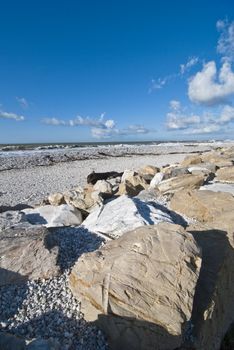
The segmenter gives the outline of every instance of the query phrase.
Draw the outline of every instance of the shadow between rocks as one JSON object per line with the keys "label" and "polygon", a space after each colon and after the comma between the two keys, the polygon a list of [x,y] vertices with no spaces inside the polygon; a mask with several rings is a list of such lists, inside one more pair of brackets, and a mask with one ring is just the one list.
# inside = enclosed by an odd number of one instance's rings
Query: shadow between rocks
{"label": "shadow between rocks", "polygon": [[[230,324],[225,323],[225,319],[218,319],[217,309],[212,317],[204,321],[204,313],[209,308],[214,297],[217,294],[223,293],[222,299],[228,298],[230,303],[230,294],[232,291],[233,286],[229,285],[225,285],[222,283],[231,283],[231,281],[225,281],[225,276],[222,281],[222,276],[220,273],[229,262],[234,261],[234,249],[230,244],[226,232],[221,230],[211,229],[212,230],[196,231],[189,231],[193,236],[198,245],[202,250],[202,263],[200,273],[195,291],[192,313],[191,319],[191,323],[193,326],[187,334],[185,338],[184,347],[183,349],[193,349],[192,344],[196,345],[196,349],[198,349],[197,344],[197,340],[202,329],[212,329],[212,323],[218,321],[228,328]],[[232,313],[234,306],[234,301],[232,306],[230,304],[230,315],[227,317],[226,313],[228,313],[228,305],[225,311],[225,316],[230,319],[234,317]],[[212,335],[216,337],[219,342],[223,336],[223,333]],[[221,308],[223,307],[219,305],[220,318],[223,317]]]}
{"label": "shadow between rocks", "polygon": [[85,253],[91,252],[98,249],[105,241],[103,238],[89,231],[81,226],[77,227],[68,227],[52,228],[48,229],[49,233],[45,237],[44,241],[45,247],[49,250],[58,245],[58,253],[57,264],[60,268],[62,272],[67,269],[70,269],[77,261],[80,256]]}
{"label": "shadow between rocks", "polygon": [[171,216],[172,219],[174,223],[182,226],[185,227],[187,226],[187,223],[181,215],[169,209],[161,204],[154,201],[149,201],[145,202],[135,197],[132,198],[132,199],[136,206],[138,211],[139,211],[140,215],[148,221],[150,225],[154,225],[154,223],[151,218],[151,213],[149,208],[147,204],[151,205],[155,208],[159,210],[167,215]]}
{"label": "shadow between rocks", "polygon": [[[7,322],[7,319],[13,317],[21,306],[23,302],[27,295],[27,289],[28,291],[27,282],[27,277],[15,272],[2,268],[0,268],[0,281],[2,282],[0,288],[0,322]],[[8,284],[3,285],[4,281],[7,281]]]}
{"label": "shadow between rocks", "polygon": [[106,336],[111,350],[158,350],[169,350],[167,349],[176,350],[178,346],[180,346],[182,340],[181,336],[177,336],[169,333],[166,329],[160,326],[150,322],[137,319],[134,319],[130,317],[121,317],[110,314],[106,315],[102,314],[97,317],[99,318],[92,324],[103,330],[103,331]]}
{"label": "shadow between rocks", "polygon": [[20,203],[14,206],[0,205],[0,213],[2,213],[6,211],[20,211],[26,209],[33,208],[32,206],[22,203]]}
{"label": "shadow between rocks", "polygon": [[95,325],[87,322],[83,318],[77,319],[74,317],[67,317],[62,311],[55,310],[43,313],[41,315],[10,329],[10,333],[28,340],[34,338],[53,339],[54,344],[59,344],[58,348],[62,350],[67,349],[72,350],[76,349],[83,350],[106,350],[108,349],[106,341],[102,332],[99,331]]}

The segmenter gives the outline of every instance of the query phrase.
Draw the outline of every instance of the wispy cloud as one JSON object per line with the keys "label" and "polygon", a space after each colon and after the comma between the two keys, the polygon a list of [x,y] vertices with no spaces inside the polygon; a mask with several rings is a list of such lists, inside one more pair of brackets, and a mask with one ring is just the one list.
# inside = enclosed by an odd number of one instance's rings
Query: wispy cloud
{"label": "wispy cloud", "polygon": [[232,70],[229,62],[224,62],[221,68],[217,79],[217,71],[216,64],[213,60],[203,65],[203,69],[190,79],[188,89],[188,95],[191,101],[197,103],[206,105],[211,106],[226,102],[229,97],[234,94],[234,74]]}
{"label": "wispy cloud", "polygon": [[200,62],[200,61],[199,57],[193,56],[194,57],[190,57],[185,64],[181,64],[180,67],[179,72],[167,75],[163,77],[160,77],[156,79],[152,79],[150,85],[149,90],[148,88],[148,93],[152,93],[154,90],[158,90],[163,88],[164,87],[169,83],[180,77],[181,79],[185,73],[190,71],[191,68]]}
{"label": "wispy cloud", "polygon": [[171,81],[175,79],[178,75],[179,74],[171,74],[166,76],[157,78],[156,80],[154,79],[151,80],[150,86],[148,90],[148,92],[149,94],[153,92],[155,90],[161,89]]}
{"label": "wispy cloud", "polygon": [[220,33],[220,35],[217,46],[217,52],[224,56],[221,58],[225,61],[230,61],[230,62],[234,61],[234,21],[230,22],[226,19],[224,20],[218,20],[216,24],[217,29]]}
{"label": "wispy cloud", "polygon": [[16,97],[17,102],[18,102],[23,109],[27,109],[29,106],[29,104],[27,100],[25,99],[27,98],[21,97]]}
{"label": "wispy cloud", "polygon": [[190,57],[186,63],[180,65],[180,74],[183,75],[187,72],[189,72],[192,67],[199,63],[199,57],[197,57],[193,56],[195,57]]}
{"label": "wispy cloud", "polygon": [[14,114],[16,113],[7,112],[0,110],[0,118],[7,119],[11,119],[17,121],[21,121],[25,120],[25,117],[20,115]]}
{"label": "wispy cloud", "polygon": [[66,120],[55,118],[43,118],[42,122],[49,125],[74,127],[77,126],[85,126],[90,128],[92,136],[99,139],[104,138],[109,138],[113,136],[136,135],[145,134],[149,133],[153,131],[151,128],[151,130],[146,128],[142,125],[131,125],[126,128],[120,129],[116,127],[116,123],[113,119],[109,119],[105,120],[104,117],[104,113],[98,118],[94,118],[77,116],[75,119]]}

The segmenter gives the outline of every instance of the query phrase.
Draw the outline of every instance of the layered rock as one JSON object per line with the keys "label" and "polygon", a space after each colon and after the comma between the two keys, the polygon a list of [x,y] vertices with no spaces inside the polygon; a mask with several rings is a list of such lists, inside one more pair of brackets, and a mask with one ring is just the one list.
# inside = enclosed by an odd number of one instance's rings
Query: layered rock
{"label": "layered rock", "polygon": [[214,164],[218,167],[224,167],[233,166],[233,164],[232,160],[228,159],[230,157],[227,157],[219,152],[212,151],[214,152],[203,153],[202,156],[202,161],[204,162],[208,162]]}
{"label": "layered rock", "polygon": [[231,167],[225,167],[217,170],[216,175],[216,180],[220,182],[230,183],[234,183],[234,166],[229,166]]}
{"label": "layered rock", "polygon": [[154,226],[142,227],[128,233],[117,240],[107,243],[105,247],[95,252],[82,255],[72,270],[70,277],[70,287],[74,295],[81,301],[82,309],[87,320],[96,321],[107,335],[112,349],[156,349],[165,350],[174,349],[182,344],[186,326],[191,318],[193,298],[201,264],[200,252],[192,236],[179,226],[165,223]]}
{"label": "layered rock", "polygon": [[161,181],[157,186],[160,192],[165,194],[169,193],[173,193],[182,189],[190,188],[191,189],[199,188],[204,182],[205,176],[203,175],[204,174],[200,175],[184,174],[186,175],[181,175],[176,177],[170,178],[166,180]]}
{"label": "layered rock", "polygon": [[197,221],[208,224],[213,228],[223,230],[232,233],[234,226],[234,197],[228,193],[208,191],[206,190],[200,191],[196,191],[184,190],[176,193],[173,196],[170,203],[170,208],[175,211],[190,218],[196,219]]}
{"label": "layered rock", "polygon": [[1,232],[0,239],[0,286],[5,284],[21,282],[30,279],[48,278],[56,276],[60,273],[60,269],[57,265],[58,249],[55,244],[53,244],[46,228],[41,226],[35,226],[25,223],[25,224],[9,228]]}
{"label": "layered rock", "polygon": [[47,205],[39,207],[32,209],[26,209],[22,211],[25,213],[26,218],[30,223],[38,225],[43,225],[47,227],[54,227],[69,226],[74,225],[76,226],[82,224],[82,216],[80,211],[72,206],[63,204],[58,206]]}
{"label": "layered rock", "polygon": [[161,204],[151,200],[147,201],[142,200],[139,198],[130,198],[124,195],[119,197],[116,199],[109,202],[103,206],[93,211],[82,224],[85,228],[92,232],[105,235],[111,238],[115,239],[130,230],[142,226],[156,224],[160,222],[179,223],[184,223],[181,217],[176,215]]}

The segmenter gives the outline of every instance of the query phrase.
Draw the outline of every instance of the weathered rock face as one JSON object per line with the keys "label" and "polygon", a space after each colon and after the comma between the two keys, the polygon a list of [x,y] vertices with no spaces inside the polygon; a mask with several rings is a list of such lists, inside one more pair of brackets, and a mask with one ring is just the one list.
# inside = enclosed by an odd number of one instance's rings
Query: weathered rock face
{"label": "weathered rock face", "polygon": [[90,231],[106,235],[111,238],[115,239],[132,229],[142,226],[156,224],[160,222],[167,222],[172,223],[174,222],[184,224],[182,218],[174,215],[175,213],[171,212],[164,206],[159,203],[151,201],[143,201],[138,198],[130,198],[127,196],[121,196],[116,199],[109,202],[102,207],[97,209],[90,214],[83,223],[83,226]]}
{"label": "weathered rock face", "polygon": [[199,188],[204,182],[205,175],[198,175],[186,174],[180,176],[171,178],[163,181],[158,184],[158,188],[160,192],[165,194],[168,193],[173,193],[179,190],[187,188],[193,189],[195,188]]}
{"label": "weathered rock face", "polygon": [[174,194],[171,200],[170,204],[170,208],[175,211],[190,218],[196,219],[200,222],[209,224],[212,228],[223,230],[232,233],[234,226],[234,197],[228,193],[208,191],[207,190],[201,191],[197,191],[183,190],[185,191],[180,191]]}
{"label": "weathered rock face", "polygon": [[47,227],[58,227],[63,226],[80,225],[82,222],[82,216],[80,211],[76,208],[70,205],[64,205],[56,206],[47,205],[33,209],[27,209],[23,210],[28,221],[33,224],[39,224],[43,225]]}
{"label": "weathered rock face", "polygon": [[128,233],[117,240],[107,243],[105,247],[95,252],[82,255],[72,270],[70,277],[70,287],[74,295],[80,300],[86,319],[96,321],[107,335],[112,349],[152,349],[167,350],[174,349],[182,344],[182,340],[186,325],[191,316],[195,288],[199,274],[201,262],[200,252],[192,236],[184,231],[180,226],[164,223],[154,226],[142,227]]}
{"label": "weathered rock face", "polygon": [[229,159],[223,155],[219,152],[210,152],[206,153],[203,153],[201,157],[203,162],[208,162],[214,164],[219,167],[224,167],[233,166],[233,164],[232,160]]}
{"label": "weathered rock face", "polygon": [[27,279],[49,278],[58,275],[60,272],[60,268],[55,264],[57,263],[58,249],[56,246],[52,247],[47,239],[48,232],[46,228],[41,226],[34,226],[27,223],[26,224],[9,228],[1,232],[0,239],[0,286],[5,284],[21,282]]}
{"label": "weathered rock face", "polygon": [[216,180],[220,182],[230,183],[234,183],[234,166],[230,166],[230,167],[221,168],[217,170],[216,176]]}

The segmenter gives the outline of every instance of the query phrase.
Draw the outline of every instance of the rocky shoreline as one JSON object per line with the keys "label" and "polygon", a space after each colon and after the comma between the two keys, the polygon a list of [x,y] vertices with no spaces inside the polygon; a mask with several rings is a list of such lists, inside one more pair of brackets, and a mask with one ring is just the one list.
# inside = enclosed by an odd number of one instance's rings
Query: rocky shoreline
{"label": "rocky shoreline", "polygon": [[209,350],[231,350],[232,339],[222,343],[224,337],[234,321],[234,238],[233,233],[234,221],[234,147],[218,147],[214,149],[198,149],[196,154],[181,158],[179,162],[169,165],[151,164],[120,172],[115,167],[115,172],[89,173],[86,184],[50,194],[36,205],[21,202],[22,208],[2,204],[0,218],[0,349],[114,349],[148,349],[169,350],[182,349]]}

